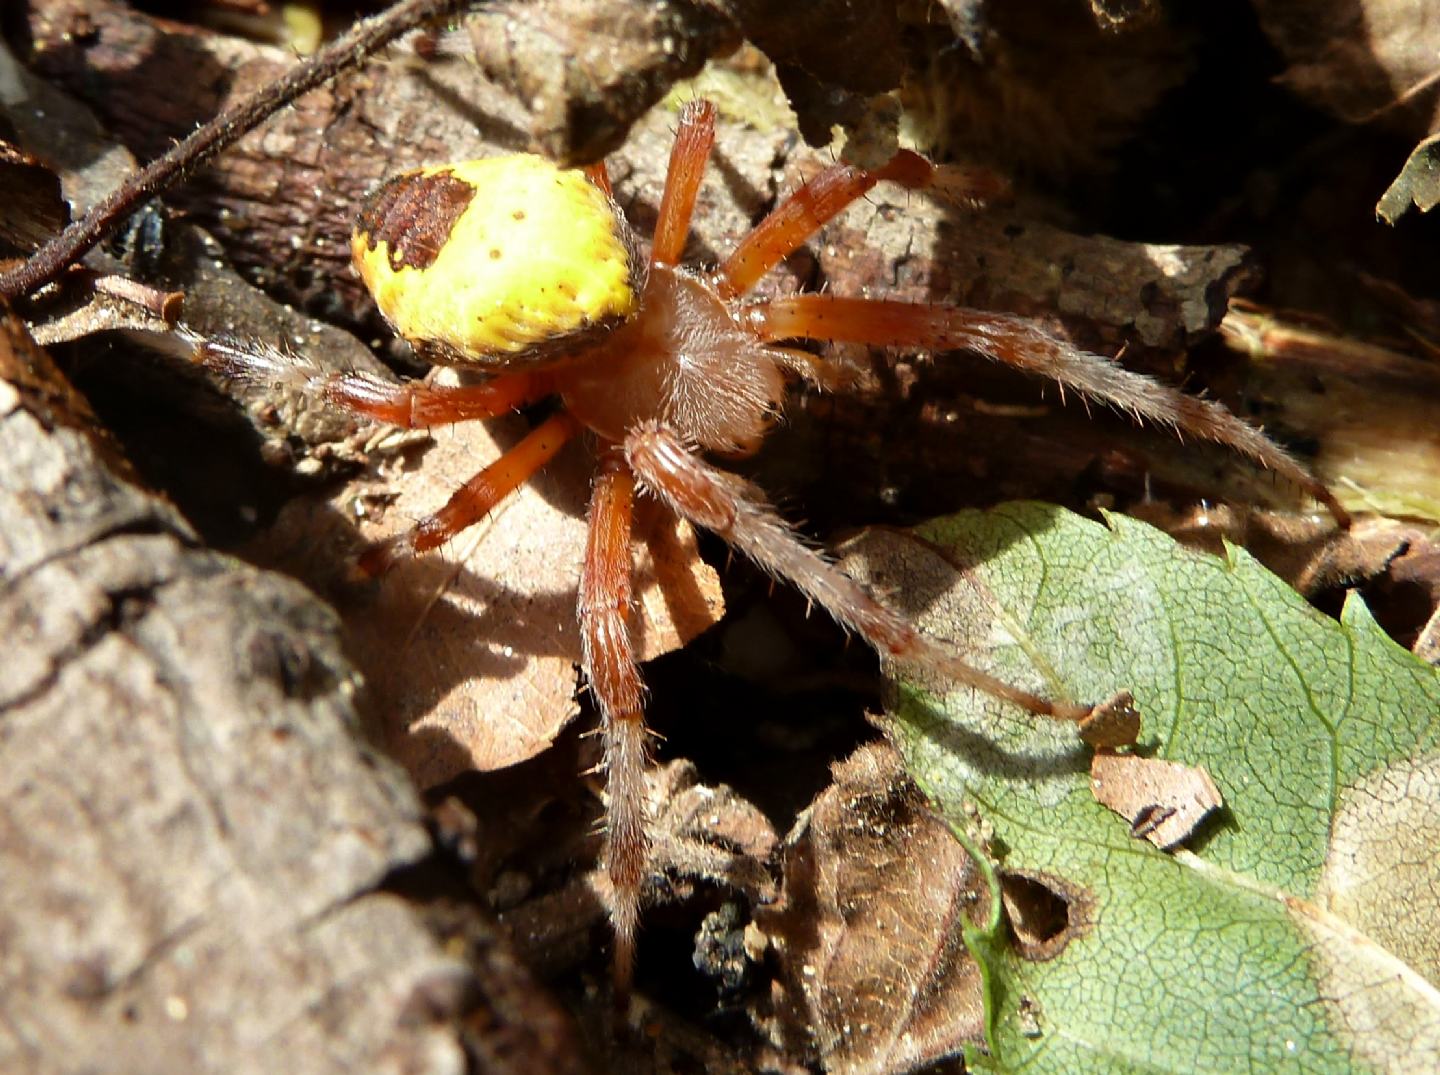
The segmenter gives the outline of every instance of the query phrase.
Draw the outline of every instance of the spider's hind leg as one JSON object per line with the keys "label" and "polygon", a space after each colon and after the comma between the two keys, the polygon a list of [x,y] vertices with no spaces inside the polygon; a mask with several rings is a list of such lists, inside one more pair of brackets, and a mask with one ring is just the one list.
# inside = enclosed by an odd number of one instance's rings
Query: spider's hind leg
{"label": "spider's hind leg", "polygon": [[607,785],[605,858],[611,889],[609,909],[615,934],[613,965],[616,1005],[623,1012],[627,1005],[633,978],[635,940],[641,890],[645,881],[649,855],[648,823],[644,776],[648,763],[643,708],[643,687],[628,626],[632,586],[631,537],[635,477],[619,451],[613,448],[602,453],[591,496],[586,549],[579,590],[578,615],[582,637],[584,669],[601,712]]}
{"label": "spider's hind leg", "polygon": [[[225,336],[207,337],[182,329],[181,335],[193,349],[194,360],[232,380],[292,389],[339,409],[405,428],[421,428],[500,416],[551,393],[543,375],[525,372],[502,375],[479,384],[455,386],[391,381],[363,371],[339,372],[324,369],[305,355],[252,340]],[[579,429],[577,421],[562,411],[548,419],[455,492],[444,506],[408,530],[363,552],[357,566],[362,573],[372,577],[386,572],[400,559],[437,547],[483,518],[551,459]]]}
{"label": "spider's hind leg", "polygon": [[752,484],[708,464],[686,446],[674,432],[654,422],[631,431],[624,444],[626,460],[645,488],[694,525],[709,529],[775,577],[786,580],[888,659],[925,664],[957,682],[1014,704],[1034,714],[1067,721],[1083,722],[1094,713],[1093,707],[1062,700],[1047,699],[1018,688],[967,664],[945,645],[919,632],[907,619],[873,597],[862,585],[801,541]]}

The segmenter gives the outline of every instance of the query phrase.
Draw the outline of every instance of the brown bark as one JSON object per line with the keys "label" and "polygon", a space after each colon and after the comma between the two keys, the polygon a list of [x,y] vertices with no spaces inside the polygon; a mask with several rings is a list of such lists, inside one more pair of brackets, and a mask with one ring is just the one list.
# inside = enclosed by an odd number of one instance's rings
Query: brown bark
{"label": "brown bark", "polygon": [[140,487],[80,401],[11,316],[0,342],[0,625],[7,647],[0,671],[0,920],[0,1071],[455,1071],[467,1051],[505,1059],[493,1071],[575,1071],[561,1020],[519,970],[492,953],[480,967],[445,954],[414,908],[384,890],[387,877],[430,854],[419,802],[400,770],[362,742],[353,705],[357,679],[340,651],[335,616],[295,583],[195,547],[193,532],[169,504]]}

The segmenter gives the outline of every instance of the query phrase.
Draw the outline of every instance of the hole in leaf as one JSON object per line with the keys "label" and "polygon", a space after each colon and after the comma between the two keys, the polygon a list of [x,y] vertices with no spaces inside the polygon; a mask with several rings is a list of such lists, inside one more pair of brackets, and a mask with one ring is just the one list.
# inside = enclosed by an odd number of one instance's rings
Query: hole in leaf
{"label": "hole in leaf", "polygon": [[1029,961],[1044,961],[1055,958],[1070,941],[1089,929],[1092,900],[1084,890],[1053,875],[1016,871],[1004,871],[1000,878],[1004,906],[1012,934],[1019,954]]}

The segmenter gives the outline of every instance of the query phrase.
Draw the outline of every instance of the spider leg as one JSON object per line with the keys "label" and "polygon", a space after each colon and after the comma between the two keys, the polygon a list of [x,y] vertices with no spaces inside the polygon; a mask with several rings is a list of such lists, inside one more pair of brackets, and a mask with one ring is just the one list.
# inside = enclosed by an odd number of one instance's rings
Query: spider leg
{"label": "spider leg", "polygon": [[1052,380],[1087,397],[1163,427],[1222,444],[1291,481],[1322,503],[1341,527],[1349,526],[1349,516],[1332,493],[1296,460],[1257,429],[1214,401],[1191,395],[1126,368],[1108,358],[1077,349],[1029,319],[953,306],[808,294],[780,298],[747,311],[748,325],[764,340],[799,338],[866,343],[877,346],[916,347],[939,351],[968,349],[985,357]]}
{"label": "spider leg", "polygon": [[758,225],[747,234],[718,269],[714,279],[722,298],[733,299],[746,293],[772,268],[802,244],[808,237],[884,179],[915,189],[930,186],[936,174],[936,167],[912,151],[902,150],[879,170],[869,170],[842,163],[830,165],[787,197]]}
{"label": "spider leg", "polygon": [[600,160],[584,167],[583,172],[592,184],[604,192],[607,196],[611,196],[613,192],[607,166],[604,160]]}
{"label": "spider leg", "polygon": [[625,1010],[633,978],[635,939],[641,891],[646,874],[649,846],[644,774],[648,764],[643,716],[643,687],[628,627],[632,581],[631,541],[634,477],[621,453],[613,447],[602,454],[591,495],[586,549],[580,582],[578,608],[585,673],[600,707],[604,739],[607,794],[605,859],[611,887],[610,910],[615,936],[613,967],[616,1005]]}
{"label": "spider leg", "polygon": [[480,384],[459,386],[430,385],[420,381],[394,382],[363,371],[340,372],[324,369],[305,355],[254,340],[224,335],[207,338],[184,329],[180,334],[192,345],[194,360],[228,378],[245,383],[284,386],[338,408],[406,428],[420,428],[502,415],[548,395],[550,388],[539,374],[523,372],[501,375]]}
{"label": "spider leg", "polygon": [[446,504],[404,533],[369,548],[358,560],[358,568],[364,575],[378,576],[393,566],[399,559],[435,548],[482,519],[503,500],[547,463],[580,428],[575,419],[563,411],[547,419],[454,493]]}
{"label": "spider leg", "polygon": [[407,428],[423,428],[503,415],[544,397],[550,391],[535,374],[519,373],[504,375],[474,385],[432,385],[419,381],[396,383],[362,373],[341,373],[329,377],[321,388],[324,400],[332,405],[394,425]]}
{"label": "spider leg", "polygon": [[775,512],[759,489],[738,477],[708,465],[667,428],[654,423],[637,427],[624,441],[625,458],[645,489],[693,524],[709,529],[773,576],[790,582],[843,626],[856,632],[883,656],[927,665],[962,683],[1040,715],[1080,722],[1093,712],[1089,706],[1045,699],[984,673],[954,656],[944,645],[920,633],[906,619],[874,598],[864,587],[804,543]]}
{"label": "spider leg", "polygon": [[699,99],[687,103],[680,113],[679,124],[669,163],[652,245],[651,264],[675,265],[682,257],[693,210],[714,138],[715,106],[709,100]]}

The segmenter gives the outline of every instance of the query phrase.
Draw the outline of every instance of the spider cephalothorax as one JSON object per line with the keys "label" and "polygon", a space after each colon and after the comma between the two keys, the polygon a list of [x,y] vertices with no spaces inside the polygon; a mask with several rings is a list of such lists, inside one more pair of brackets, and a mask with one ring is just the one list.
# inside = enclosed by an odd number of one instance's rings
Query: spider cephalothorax
{"label": "spider cephalothorax", "polygon": [[[806,594],[885,656],[919,662],[1045,716],[1082,721],[1097,707],[1035,697],[969,667],[942,643],[926,637],[798,538],[753,485],[706,462],[700,453],[744,454],[757,449],[794,373],[831,381],[826,360],[780,346],[781,340],[806,339],[973,352],[1053,379],[1087,397],[1189,434],[1219,441],[1301,484],[1343,515],[1323,488],[1275,444],[1217,404],[1189,396],[1073,347],[1024,318],[955,307],[805,294],[758,302],[746,298],[757,281],[820,227],[883,179],[920,189],[935,183],[935,167],[904,150],[878,171],[835,163],[783,201],[712,271],[692,271],[679,265],[713,135],[714,109],[702,100],[684,108],[648,258],[612,200],[604,167],[567,172],[531,155],[455,164],[408,173],[383,184],[359,214],[353,247],[357,266],[392,326],[429,358],[493,375],[481,383],[459,387],[396,384],[364,375],[313,375],[298,365],[242,372],[283,376],[350,410],[413,428],[495,416],[541,398],[558,397],[561,407],[412,530],[364,554],[361,568],[378,574],[400,557],[436,547],[481,518],[582,430],[598,441],[598,465],[590,501],[589,534],[578,599],[584,669],[602,713],[609,787],[606,829],[617,990],[627,991],[648,843],[643,787],[646,752],[641,680],[629,639],[631,514],[637,489],[712,532]],[[211,362],[234,370],[260,360],[212,346]]]}

